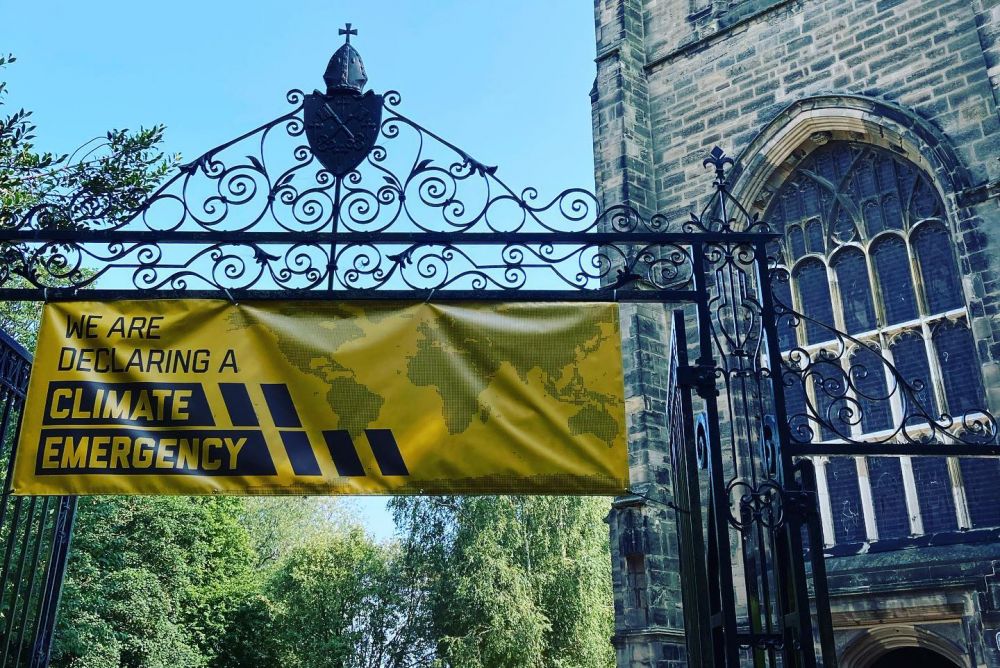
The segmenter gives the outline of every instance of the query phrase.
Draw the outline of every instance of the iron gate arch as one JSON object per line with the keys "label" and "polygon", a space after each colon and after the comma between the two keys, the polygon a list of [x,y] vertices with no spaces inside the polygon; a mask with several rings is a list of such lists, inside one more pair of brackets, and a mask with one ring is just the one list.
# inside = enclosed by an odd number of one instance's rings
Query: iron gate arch
{"label": "iron gate arch", "polygon": [[[705,665],[736,666],[747,656],[759,665],[835,665],[814,470],[807,456],[833,453],[998,456],[996,419],[984,408],[961,417],[931,414],[915,401],[903,417],[903,440],[874,451],[864,443],[816,443],[789,428],[785,390],[807,380],[804,369],[780,347],[777,326],[797,327],[810,320],[776,298],[775,286],[788,279],[774,259],[778,236],[731,196],[725,169],[734,162],[716,147],[703,163],[715,174],[709,199],[700,212],[678,222],[659,215],[645,217],[627,203],[604,206],[596,194],[576,187],[545,201],[532,187],[516,191],[497,177],[496,170],[401,113],[399,93],[362,93],[367,78],[357,52],[347,43],[330,59],[326,93],[289,92],[291,110],[185,164],[128,217],[108,220],[101,200],[76,195],[0,216],[0,300],[60,300],[199,297],[238,300],[275,299],[490,301],[599,301],[690,305],[693,322],[674,312],[670,378],[674,507],[678,514],[689,657]],[[56,598],[50,599],[42,619],[32,665],[45,665]],[[898,392],[914,392],[905,378],[883,360]],[[833,419],[813,406],[805,418],[818,426]],[[695,430],[695,402],[707,418]],[[688,331],[696,358],[688,361]],[[18,539],[14,533],[7,537],[8,552]]]}

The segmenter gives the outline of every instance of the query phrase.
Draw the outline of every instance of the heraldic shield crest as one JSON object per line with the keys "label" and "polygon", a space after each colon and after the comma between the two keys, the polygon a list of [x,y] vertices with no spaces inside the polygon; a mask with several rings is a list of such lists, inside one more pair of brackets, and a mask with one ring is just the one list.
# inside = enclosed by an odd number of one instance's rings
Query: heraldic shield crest
{"label": "heraldic shield crest", "polygon": [[383,97],[370,91],[363,94],[355,90],[341,89],[326,94],[316,91],[305,98],[304,105],[305,132],[311,148],[318,161],[337,178],[344,177],[359,165],[373,147],[378,136],[381,120]]}

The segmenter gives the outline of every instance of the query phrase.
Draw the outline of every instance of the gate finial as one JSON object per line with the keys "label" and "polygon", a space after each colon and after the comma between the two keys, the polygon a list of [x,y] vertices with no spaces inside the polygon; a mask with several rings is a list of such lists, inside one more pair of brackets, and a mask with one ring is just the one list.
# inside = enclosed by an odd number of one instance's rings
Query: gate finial
{"label": "gate finial", "polygon": [[358,92],[362,91],[367,82],[367,77],[363,63],[359,53],[350,43],[350,36],[358,34],[357,28],[352,28],[352,23],[346,23],[345,28],[339,29],[338,34],[345,36],[345,42],[333,55],[329,62],[324,75],[324,80],[327,85],[327,95],[336,90],[353,90]]}
{"label": "gate finial", "polygon": [[339,35],[345,35],[346,43],[349,44],[350,42],[350,37],[353,35],[357,35],[358,33],[357,29],[352,29],[352,23],[348,22],[345,24],[345,28],[337,30]]}

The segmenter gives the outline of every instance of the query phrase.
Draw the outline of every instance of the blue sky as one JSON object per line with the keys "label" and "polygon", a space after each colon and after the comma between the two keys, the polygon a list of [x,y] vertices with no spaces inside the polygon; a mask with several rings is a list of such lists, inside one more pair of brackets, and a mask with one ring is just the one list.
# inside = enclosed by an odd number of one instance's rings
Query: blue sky
{"label": "blue sky", "polygon": [[[5,29],[0,51],[15,54],[19,61],[0,74],[9,84],[8,109],[22,107],[33,109],[40,148],[64,153],[109,129],[166,124],[166,151],[191,158],[288,110],[284,95],[289,88],[320,89],[327,60],[343,41],[336,31],[350,20],[361,33],[351,40],[364,58],[371,90],[398,90],[404,98],[399,110],[488,164],[500,166],[497,175],[516,188],[535,185],[544,197],[571,186],[593,187],[589,91],[595,74],[593,8],[588,0],[342,1],[283,3],[222,0],[173,0],[169,2],[0,0]],[[360,499],[356,504],[373,534],[385,538],[393,530],[382,499]]]}

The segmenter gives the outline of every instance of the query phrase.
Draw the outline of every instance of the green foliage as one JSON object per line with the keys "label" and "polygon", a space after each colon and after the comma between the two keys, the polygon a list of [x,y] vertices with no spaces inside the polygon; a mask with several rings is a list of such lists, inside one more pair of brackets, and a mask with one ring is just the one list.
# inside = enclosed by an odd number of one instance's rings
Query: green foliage
{"label": "green foliage", "polygon": [[[19,343],[30,353],[35,353],[37,338],[43,303],[39,301],[0,301],[0,329]],[[14,275],[9,277],[7,281],[2,281],[3,274],[0,270],[0,284],[5,288],[30,288],[34,287],[31,282],[21,276]],[[51,285],[62,286],[71,285],[67,280],[52,279],[48,281]],[[93,270],[84,268],[79,273],[81,278],[86,278],[93,274]]]}
{"label": "green foliage", "polygon": [[602,521],[608,510],[606,499],[566,497],[482,497],[457,499],[395,499],[396,523],[407,531],[406,549],[411,550],[429,591],[429,602],[424,612],[437,645],[436,655],[441,666],[496,668],[520,666],[610,666],[615,662],[609,639],[613,632],[611,581],[607,531]]}
{"label": "green foliage", "polygon": [[240,511],[240,522],[249,532],[257,558],[256,569],[272,570],[292,551],[317,539],[334,529],[343,529],[351,526],[352,517],[340,500],[321,497],[306,497],[294,498],[261,496],[244,498]]}
{"label": "green foliage", "polygon": [[364,630],[357,622],[369,596],[376,596],[383,565],[377,548],[360,530],[354,529],[344,534],[326,537],[293,552],[272,582],[270,588],[279,606],[290,648],[294,648],[294,656],[287,657],[283,665],[311,668],[333,665],[346,665]]}
{"label": "green foliage", "polygon": [[[410,498],[394,500],[400,543],[378,544],[353,522],[341,502],[324,499],[141,497],[81,497],[51,664],[59,668],[405,668],[605,667],[613,665],[611,587],[604,499],[558,497]],[[31,113],[22,109],[0,118],[0,225],[9,225],[32,212],[31,225],[96,230],[127,220],[178,158],[165,159],[159,150],[164,128],[112,131],[67,156],[35,151]],[[43,274],[47,285],[69,284],[44,269],[51,256],[32,254],[25,245],[0,244],[0,286],[28,287]],[[0,302],[0,327],[33,350],[39,304]],[[0,82],[0,106],[4,105],[5,86]],[[0,69],[14,59],[0,56]]]}
{"label": "green foliage", "polygon": [[204,666],[216,640],[227,626],[228,601],[247,596],[254,558],[248,534],[238,523],[236,510],[240,500],[221,498],[153,497],[83,497],[80,502],[70,563],[60,611],[60,628],[57,634],[54,665],[81,667],[111,665],[132,666]]}
{"label": "green foliage", "polygon": [[603,499],[560,497],[406,498],[393,501],[403,539],[397,543],[377,544],[332,500],[157,497],[82,498],[57,635],[54,666],[72,668],[152,668],[281,666],[285,668],[403,668],[423,666],[443,668],[602,667],[613,666],[610,573]]}
{"label": "green foliage", "polygon": [[[36,128],[31,121],[31,112],[22,108],[0,118],[0,224],[8,224],[35,207],[45,207],[46,214],[38,221],[48,226],[82,229],[119,223],[127,219],[178,160],[178,156],[166,159],[157,147],[163,138],[164,127],[160,125],[135,131],[125,129],[108,131],[104,137],[91,139],[69,154],[38,153],[34,145]],[[0,82],[0,107],[5,104],[6,84]],[[0,57],[0,68],[16,61],[13,56]]]}
{"label": "green foliage", "polygon": [[[0,117],[0,225],[21,226],[19,221],[34,211],[31,226],[83,229],[106,227],[127,220],[178,161],[180,156],[165,157],[158,147],[163,138],[164,127],[112,130],[103,137],[92,139],[68,155],[37,151],[34,144],[36,128],[31,121],[32,112],[22,108]],[[0,285],[6,288],[25,288],[42,279],[44,285],[55,287],[81,284],[93,272],[85,267],[64,267],[57,258],[60,248],[52,244],[41,251],[23,244],[0,243]],[[0,302],[0,327],[31,351],[34,347],[40,304],[31,302]],[[6,105],[7,84],[0,81],[0,108]],[[14,56],[0,56],[0,69],[15,61]]]}
{"label": "green foliage", "polygon": [[[35,349],[36,341],[42,306],[42,302],[22,301],[16,301],[8,302],[0,301],[0,329],[27,349],[31,354]],[[13,276],[3,283],[3,287],[18,288],[32,287],[28,281],[18,276]]]}

